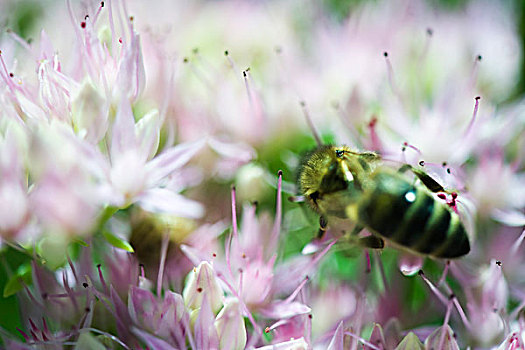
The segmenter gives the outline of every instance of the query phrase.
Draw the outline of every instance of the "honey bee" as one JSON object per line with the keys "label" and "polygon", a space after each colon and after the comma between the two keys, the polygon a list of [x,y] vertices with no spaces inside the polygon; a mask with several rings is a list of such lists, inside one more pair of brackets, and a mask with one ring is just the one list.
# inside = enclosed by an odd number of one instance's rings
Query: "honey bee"
{"label": "honey bee", "polygon": [[[446,259],[457,258],[467,254],[470,250],[468,235],[458,214],[446,203],[435,197],[443,196],[446,191],[440,184],[422,170],[405,165],[397,171],[384,163],[379,155],[373,152],[356,152],[345,146],[331,146],[325,145],[316,149],[305,157],[299,169],[298,180],[301,193],[309,204],[320,216],[320,236],[322,236],[328,224],[350,219],[355,225],[350,237],[355,235],[365,228],[373,235],[359,239],[360,244],[367,247],[381,249],[386,241],[395,247],[420,255]],[[407,170],[415,174],[415,180],[406,175]]]}

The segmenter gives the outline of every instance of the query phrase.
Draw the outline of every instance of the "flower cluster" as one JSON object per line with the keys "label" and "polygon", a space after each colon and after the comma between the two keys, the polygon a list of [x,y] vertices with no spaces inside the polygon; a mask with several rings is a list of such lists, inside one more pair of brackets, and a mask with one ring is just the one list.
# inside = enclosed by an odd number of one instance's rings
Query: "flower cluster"
{"label": "flower cluster", "polygon": [[[525,349],[525,275],[522,243],[525,237],[525,123],[522,92],[515,89],[523,55],[510,3],[466,2],[456,11],[445,10],[433,2],[363,2],[337,7],[330,1],[207,2],[146,2],[127,0],[34,3],[28,0],[0,3],[0,268],[0,345],[10,349],[118,349],[393,349]],[[330,224],[322,239],[314,239],[320,220],[300,202],[294,178],[303,153],[323,143],[346,144],[359,150],[379,153],[385,166],[399,169],[407,165],[442,185],[434,200],[459,216],[469,235],[471,253],[460,259],[447,262],[415,255],[387,245],[382,251],[358,247],[338,238]]]}

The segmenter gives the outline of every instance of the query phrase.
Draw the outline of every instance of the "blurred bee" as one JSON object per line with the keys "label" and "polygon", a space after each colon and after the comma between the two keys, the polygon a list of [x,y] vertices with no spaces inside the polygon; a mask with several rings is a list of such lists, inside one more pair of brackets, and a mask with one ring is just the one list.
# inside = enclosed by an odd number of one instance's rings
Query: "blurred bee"
{"label": "blurred bee", "polygon": [[[328,224],[332,227],[342,220],[350,219],[355,225],[350,237],[355,235],[365,228],[373,235],[358,239],[361,245],[371,248],[382,249],[386,240],[393,246],[416,254],[448,259],[457,258],[467,254],[470,250],[468,235],[458,215],[445,203],[431,193],[446,192],[444,188],[426,173],[407,164],[397,171],[385,165],[378,154],[371,152],[355,152],[345,146],[321,146],[306,156],[300,166],[298,177],[300,191],[312,208],[321,215],[319,235],[322,236]],[[420,182],[411,180],[404,172],[412,171]]]}

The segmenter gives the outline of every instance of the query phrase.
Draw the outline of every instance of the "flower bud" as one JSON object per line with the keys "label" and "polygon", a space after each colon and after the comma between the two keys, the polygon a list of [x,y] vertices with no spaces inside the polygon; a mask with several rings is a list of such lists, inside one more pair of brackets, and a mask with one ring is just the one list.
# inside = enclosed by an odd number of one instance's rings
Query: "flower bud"
{"label": "flower bud", "polygon": [[207,262],[203,261],[188,275],[183,293],[183,298],[186,306],[191,310],[199,309],[202,305],[203,298],[205,295],[214,314],[219,311],[223,304],[224,295],[211,265]]}
{"label": "flower bud", "polygon": [[245,348],[247,338],[245,325],[241,307],[237,299],[229,299],[225,304],[223,308],[217,316],[215,324],[219,338],[219,349],[229,349],[234,350],[238,349],[241,350]]}

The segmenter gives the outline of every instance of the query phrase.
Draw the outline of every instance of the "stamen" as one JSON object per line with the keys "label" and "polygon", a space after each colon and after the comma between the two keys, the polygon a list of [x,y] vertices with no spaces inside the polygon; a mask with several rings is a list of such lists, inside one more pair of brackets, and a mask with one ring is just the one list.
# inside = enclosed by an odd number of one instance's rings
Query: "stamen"
{"label": "stamen", "polygon": [[385,51],[383,54],[384,58],[385,56],[385,60],[387,67],[387,71],[389,83],[391,88],[395,95],[398,95],[397,92],[398,91],[396,86],[395,83],[393,69],[389,56],[388,52]]}
{"label": "stamen", "polygon": [[482,59],[482,57],[481,55],[477,55],[474,60],[471,72],[470,82],[469,85],[469,89],[473,89],[475,86],[477,82],[478,73],[479,69],[479,65]]}
{"label": "stamen", "polygon": [[239,289],[239,295],[242,295],[243,291],[243,269],[241,268],[239,268]]}
{"label": "stamen", "polygon": [[283,173],[281,169],[278,172],[277,194],[276,203],[276,211],[274,223],[270,240],[270,247],[276,247],[279,236],[281,230],[282,216],[282,179]]}
{"label": "stamen", "polygon": [[441,286],[444,282],[448,273],[449,268],[450,264],[450,260],[447,260],[445,264],[445,267],[443,271],[442,275],[439,280],[437,284],[439,286]]}
{"label": "stamen", "polygon": [[479,101],[481,98],[482,97],[479,96],[475,97],[475,104],[473,114],[468,126],[463,135],[463,138],[467,137],[470,133],[477,116],[479,105]]}
{"label": "stamen", "polygon": [[427,278],[422,270],[420,270],[418,274],[419,274],[424,281],[429,287],[434,294],[438,297],[438,299],[446,305],[448,303],[448,299],[433,285],[431,281]]}
{"label": "stamen", "polygon": [[279,327],[288,323],[289,321],[289,319],[283,319],[276,322],[270,326],[265,328],[264,331],[264,333],[268,334],[269,333],[275,329]]}
{"label": "stamen", "polygon": [[77,273],[73,263],[69,255],[70,254],[66,254],[69,266],[70,266],[71,270],[76,282],[79,283],[79,281]]}
{"label": "stamen", "polygon": [[95,14],[92,21],[92,25],[94,26],[98,18],[101,11],[104,6],[104,1],[101,1],[96,13]]}
{"label": "stamen", "polygon": [[249,68],[247,68],[247,69],[243,71],[243,78],[248,99],[249,105],[254,117],[257,118],[258,116],[256,112],[253,94],[249,81],[248,76]]}
{"label": "stamen", "polygon": [[306,104],[304,101],[300,101],[300,105],[302,109],[305,118],[315,140],[318,146],[322,146],[324,144],[323,143],[319,134],[313,122],[306,106]]}
{"label": "stamen", "polygon": [[422,66],[428,54],[429,49],[431,42],[431,41],[433,34],[433,29],[431,28],[427,28],[426,30],[426,34],[425,43],[423,49],[421,53],[420,59],[420,63]]}
{"label": "stamen", "polygon": [[292,302],[299,293],[304,286],[309,280],[309,278],[307,275],[299,285],[285,301],[287,303]]}
{"label": "stamen", "polygon": [[404,143],[403,141],[403,148],[406,148],[407,147],[414,150],[415,151],[419,154],[423,153],[416,147],[412,145],[405,141]]}
{"label": "stamen", "polygon": [[471,329],[471,327],[470,323],[465,314],[464,311],[459,303],[458,299],[455,296],[453,300],[453,301],[460,316],[467,329]]}
{"label": "stamen", "polygon": [[169,240],[169,229],[167,228],[166,227],[162,242],[161,248],[161,252],[159,268],[157,282],[157,296],[161,301],[162,297],[162,293],[163,277],[165,264],[167,255]]}
{"label": "stamen", "polygon": [[368,127],[370,132],[371,146],[372,150],[379,151],[381,151],[382,147],[377,134],[376,127],[378,119],[374,115],[368,124]]}
{"label": "stamen", "polygon": [[234,72],[234,73],[236,76],[240,76],[239,70],[236,65],[234,61],[229,54],[229,52],[230,51],[226,50],[224,51],[224,55],[228,61],[229,65]]}
{"label": "stamen", "polygon": [[78,312],[79,308],[77,302],[76,297],[69,285],[67,275],[64,270],[62,277],[64,288],[71,301],[73,305],[75,310]]}
{"label": "stamen", "polygon": [[101,268],[101,264],[98,264],[97,267],[100,281],[104,290],[106,294],[109,294],[109,290],[107,286],[104,278],[102,272]]}
{"label": "stamen", "polygon": [[144,264],[140,263],[139,265],[140,271],[140,277],[145,278],[145,271]]}

